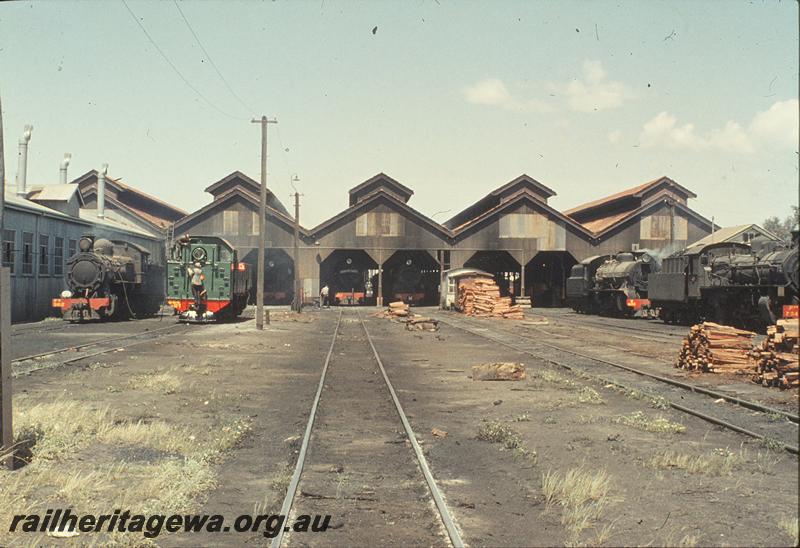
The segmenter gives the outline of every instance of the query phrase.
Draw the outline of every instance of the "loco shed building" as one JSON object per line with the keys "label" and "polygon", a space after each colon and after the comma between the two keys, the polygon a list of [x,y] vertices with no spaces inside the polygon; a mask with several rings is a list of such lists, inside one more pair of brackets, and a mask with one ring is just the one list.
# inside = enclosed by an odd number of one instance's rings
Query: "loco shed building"
{"label": "loco shed building", "polygon": [[[297,266],[293,261],[294,219],[273,193],[268,194],[265,299],[268,304],[286,304],[292,300],[294,268],[298,269],[304,301],[308,302],[327,284],[332,299],[340,304],[376,304],[402,298],[420,304],[437,304],[441,271],[451,268],[474,267],[493,273],[504,294],[531,296],[533,306],[560,306],[565,299],[565,281],[573,264],[589,256],[635,249],[648,249],[661,256],[670,253],[711,233],[711,222],[692,210],[687,202],[696,195],[666,176],[560,213],[547,202],[556,192],[525,173],[492,191],[445,222],[440,224],[408,205],[414,191],[382,172],[349,189],[347,207],[313,228],[299,227],[300,246]],[[259,183],[237,171],[206,188],[214,201],[175,223],[175,234],[191,233],[223,236],[238,248],[243,259],[255,267],[258,236]],[[256,269],[252,267],[254,286]]]}

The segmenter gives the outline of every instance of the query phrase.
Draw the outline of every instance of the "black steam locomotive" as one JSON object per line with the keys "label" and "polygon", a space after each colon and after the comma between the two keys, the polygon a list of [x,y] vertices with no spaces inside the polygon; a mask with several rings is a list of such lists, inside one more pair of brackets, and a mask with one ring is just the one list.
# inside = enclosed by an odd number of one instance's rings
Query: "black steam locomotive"
{"label": "black steam locomotive", "polygon": [[61,310],[63,319],[70,321],[81,321],[91,319],[112,319],[117,320],[147,316],[157,313],[164,299],[164,269],[162,265],[154,264],[149,251],[131,242],[114,241],[89,235],[81,238],[78,243],[79,251],[68,259],[65,278],[68,289],[62,292],[60,298],[53,299],[52,306]]}
{"label": "black steam locomotive", "polygon": [[650,303],[648,299],[648,279],[651,274],[659,271],[660,265],[656,257],[644,251],[634,251],[608,255],[590,257],[573,266],[566,284],[567,304],[578,312],[583,313],[622,316],[632,316],[641,310],[648,310]]}
{"label": "black steam locomotive", "polygon": [[650,278],[650,298],[653,305],[659,307],[662,320],[668,323],[693,323],[700,320],[707,320],[746,327],[757,327],[776,322],[776,318],[783,316],[785,307],[797,308],[798,301],[798,239],[795,231],[792,245],[782,245],[771,242],[754,241],[750,244],[723,242],[689,247],[665,259],[662,271]]}

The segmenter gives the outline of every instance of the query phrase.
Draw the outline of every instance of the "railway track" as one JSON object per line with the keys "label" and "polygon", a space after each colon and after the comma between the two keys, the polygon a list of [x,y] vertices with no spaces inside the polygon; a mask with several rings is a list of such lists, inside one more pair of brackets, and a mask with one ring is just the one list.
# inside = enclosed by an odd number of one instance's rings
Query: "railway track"
{"label": "railway track", "polygon": [[[797,441],[799,417],[795,414],[717,391],[697,386],[607,359],[595,357],[547,342],[532,339],[490,323],[481,323],[451,314],[434,314],[441,321],[461,330],[582,375],[629,389],[644,387],[651,396],[659,396],[673,409],[697,417],[710,423],[771,444],[778,444],[789,453],[798,454]],[[719,406],[719,401],[730,403],[735,406]],[[740,413],[741,409],[747,409],[751,415]]]}
{"label": "railway track", "polygon": [[42,333],[64,330],[76,325],[60,320],[55,322],[57,325],[40,326],[23,328],[12,328],[11,336],[14,337]]}
{"label": "railway track", "polygon": [[[631,325],[624,325],[599,321],[594,321],[591,316],[581,315],[580,319],[569,316],[561,315],[547,317],[547,318],[557,324],[559,323],[583,327],[590,326],[609,332],[624,332],[628,337],[633,336],[637,338],[648,340],[655,337],[668,341],[674,341],[683,337],[685,333],[672,332],[661,329],[652,329],[639,325],[635,325],[635,322],[644,320],[636,320],[632,319],[623,321],[631,323]],[[606,318],[609,320],[618,320],[615,318]]]}
{"label": "railway track", "polygon": [[[15,377],[37,371],[59,367],[82,360],[132,346],[149,342],[156,338],[180,333],[184,331],[186,326],[176,323],[171,325],[142,332],[115,337],[109,337],[81,344],[52,350],[36,354],[24,356],[11,361],[12,369],[12,375]],[[126,342],[119,344],[120,340]]]}
{"label": "railway track", "polygon": [[[357,504],[360,514],[369,523],[361,523],[359,527],[369,529],[377,545],[385,523],[382,514],[397,520],[390,522],[394,536],[397,530],[422,535],[413,538],[412,544],[442,544],[442,535],[435,532],[439,524],[452,545],[459,548],[464,545],[451,514],[434,478],[361,314],[340,310],[334,334],[324,362],[294,469],[280,512],[289,519],[292,515],[298,496],[303,498],[303,513],[331,514],[331,508],[340,509],[342,504]],[[361,481],[378,482],[375,491],[348,496],[340,493],[341,481],[334,494],[326,494],[332,471],[341,474],[345,465],[339,464],[330,469],[330,463],[355,462],[353,469],[365,475]],[[271,547],[278,548],[287,540],[283,530],[272,540]],[[359,388],[366,388],[365,396],[358,398]],[[378,376],[382,381],[380,389],[375,384]],[[342,449],[343,444],[351,445],[353,449]],[[330,530],[325,539],[331,541]]]}

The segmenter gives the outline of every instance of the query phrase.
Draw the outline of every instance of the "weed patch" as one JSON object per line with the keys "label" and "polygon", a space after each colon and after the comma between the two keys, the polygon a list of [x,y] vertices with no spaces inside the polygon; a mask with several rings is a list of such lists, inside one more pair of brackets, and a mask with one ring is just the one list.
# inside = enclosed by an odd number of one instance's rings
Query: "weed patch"
{"label": "weed patch", "polygon": [[685,431],[685,426],[678,423],[672,422],[661,416],[655,417],[651,417],[640,411],[639,411],[613,419],[614,422],[626,425],[637,429],[655,433],[679,433]]}
{"label": "weed patch", "polygon": [[492,421],[484,424],[478,429],[477,439],[493,443],[500,443],[503,449],[513,451],[515,457],[524,457],[536,463],[537,455],[536,450],[531,450],[526,447],[519,432],[509,426],[498,421]]}

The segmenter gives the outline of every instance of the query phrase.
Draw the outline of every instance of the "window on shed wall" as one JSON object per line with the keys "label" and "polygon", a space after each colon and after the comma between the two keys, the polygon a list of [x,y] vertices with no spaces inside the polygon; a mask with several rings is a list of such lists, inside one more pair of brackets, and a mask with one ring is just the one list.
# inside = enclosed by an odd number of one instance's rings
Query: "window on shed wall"
{"label": "window on shed wall", "polygon": [[238,235],[238,211],[232,210],[223,211],[223,234],[228,235]]}
{"label": "window on shed wall", "polygon": [[499,238],[547,238],[547,219],[543,216],[532,213],[512,213],[501,216],[499,224]]}
{"label": "window on shed wall", "polygon": [[393,237],[402,236],[404,232],[404,225],[402,216],[398,213],[390,212],[369,212],[361,215],[356,219],[356,236],[379,236]]}
{"label": "window on shed wall", "polygon": [[64,238],[60,237],[55,237],[54,244],[54,259],[53,274],[58,276],[63,275],[64,257]]}
{"label": "window on shed wall", "polygon": [[39,242],[39,275],[48,275],[50,271],[49,266],[50,261],[49,246],[49,236],[45,235],[40,235]]}
{"label": "window on shed wall", "polygon": [[12,274],[14,273],[16,252],[15,245],[16,231],[7,229],[3,229],[2,256],[2,265],[9,267]]}
{"label": "window on shed wall", "polygon": [[251,214],[252,214],[250,235],[258,236],[260,232],[259,221],[259,212],[252,211]]}
{"label": "window on shed wall", "polygon": [[29,232],[23,232],[22,262],[22,274],[33,274],[33,256],[34,234]]}
{"label": "window on shed wall", "polygon": [[77,249],[77,240],[73,239],[69,239],[68,241],[67,256],[68,259],[72,257],[76,253]]}

